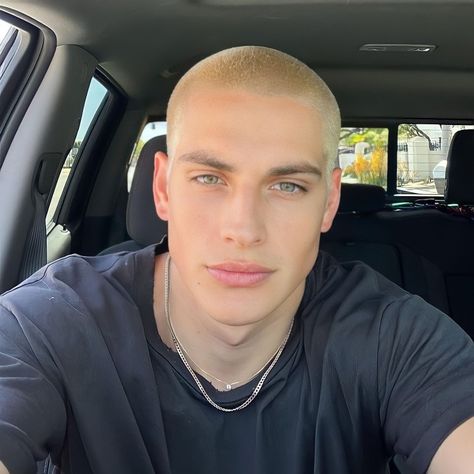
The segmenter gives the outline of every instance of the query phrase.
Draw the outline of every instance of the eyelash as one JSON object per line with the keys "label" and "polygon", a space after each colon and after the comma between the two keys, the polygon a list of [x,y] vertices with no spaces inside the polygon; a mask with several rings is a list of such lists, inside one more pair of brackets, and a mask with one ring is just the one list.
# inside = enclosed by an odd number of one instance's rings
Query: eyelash
{"label": "eyelash", "polygon": [[208,186],[213,186],[217,184],[221,184],[219,182],[215,183],[207,183],[203,182],[203,179],[206,178],[210,177],[212,178],[216,178],[217,180],[222,182],[221,178],[220,178],[217,176],[210,174],[206,174],[204,175],[200,175],[193,178],[193,179],[201,184]]}
{"label": "eyelash", "polygon": [[283,185],[288,184],[294,186],[298,190],[294,192],[290,192],[280,191],[286,194],[297,194],[301,192],[306,193],[307,191],[307,189],[300,185],[292,182],[288,182],[284,181],[276,184],[277,185]]}
{"label": "eyelash", "polygon": [[[208,186],[214,186],[221,183],[218,181],[222,182],[222,179],[217,176],[210,174],[203,175],[198,175],[192,179],[203,185]],[[275,186],[288,184],[293,186],[298,190],[291,192],[279,191],[285,194],[296,194],[300,192],[306,193],[307,189],[301,185],[288,181],[284,181],[280,182],[275,184],[277,185],[272,185],[272,187]],[[216,178],[217,182],[213,183],[208,183],[204,182],[204,178]]]}

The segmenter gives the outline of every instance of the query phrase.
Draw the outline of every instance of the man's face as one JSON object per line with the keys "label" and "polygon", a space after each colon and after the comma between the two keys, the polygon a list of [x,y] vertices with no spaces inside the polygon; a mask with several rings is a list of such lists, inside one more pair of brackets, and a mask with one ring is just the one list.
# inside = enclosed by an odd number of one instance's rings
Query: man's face
{"label": "man's face", "polygon": [[168,232],[170,253],[187,297],[211,318],[222,323],[237,326],[264,321],[298,303],[304,288],[304,282],[317,257],[320,234],[330,228],[339,201],[340,170],[335,170],[330,177],[331,187],[324,177],[326,164],[323,159],[320,119],[315,110],[292,98],[279,96],[263,96],[242,90],[201,88],[186,98],[175,134],[174,156],[171,163],[165,154],[158,153],[155,159],[154,193],[157,210],[161,218],[169,221]]}

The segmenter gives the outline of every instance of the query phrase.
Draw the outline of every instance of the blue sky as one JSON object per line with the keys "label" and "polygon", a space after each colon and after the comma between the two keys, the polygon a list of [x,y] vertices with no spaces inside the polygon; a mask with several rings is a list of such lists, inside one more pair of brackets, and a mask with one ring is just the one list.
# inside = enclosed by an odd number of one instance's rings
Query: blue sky
{"label": "blue sky", "polygon": [[93,79],[87,95],[81,120],[76,140],[82,141],[93,119],[95,114],[103,99],[107,92],[107,89],[95,79]]}
{"label": "blue sky", "polygon": [[0,43],[3,39],[10,26],[10,24],[2,20],[0,20]]}

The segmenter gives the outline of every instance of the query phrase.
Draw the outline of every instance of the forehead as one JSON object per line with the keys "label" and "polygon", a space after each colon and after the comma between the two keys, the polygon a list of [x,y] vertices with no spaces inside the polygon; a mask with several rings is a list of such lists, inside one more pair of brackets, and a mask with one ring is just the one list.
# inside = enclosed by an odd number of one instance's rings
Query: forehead
{"label": "forehead", "polygon": [[283,95],[264,95],[243,89],[210,87],[195,88],[181,104],[179,118],[174,125],[176,153],[184,153],[197,149],[206,149],[255,155],[267,153],[286,156],[294,154],[307,159],[311,157],[319,158],[322,154],[321,120],[318,111],[302,99]]}

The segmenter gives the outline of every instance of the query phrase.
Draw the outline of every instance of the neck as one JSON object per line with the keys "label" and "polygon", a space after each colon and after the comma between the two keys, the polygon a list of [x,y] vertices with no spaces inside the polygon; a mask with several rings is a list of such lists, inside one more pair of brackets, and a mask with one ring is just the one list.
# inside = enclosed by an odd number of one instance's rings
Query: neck
{"label": "neck", "polygon": [[[232,389],[245,383],[267,365],[273,358],[287,335],[295,313],[302,296],[302,289],[296,294],[291,308],[276,312],[255,323],[237,326],[222,323],[199,309],[192,298],[186,298],[187,290],[180,280],[178,272],[171,263],[169,305],[169,315],[176,335],[188,361],[194,370],[204,376],[218,389],[228,389],[227,384],[232,384]],[[159,333],[164,343],[174,350],[175,348],[170,329],[167,321],[164,303],[164,279],[165,265],[167,254],[156,258],[155,273],[155,315]]]}

